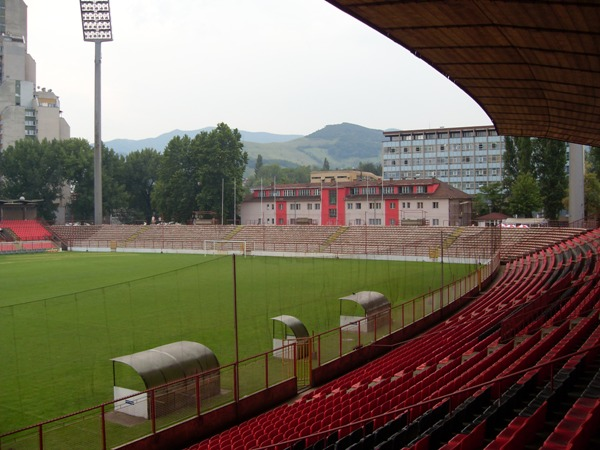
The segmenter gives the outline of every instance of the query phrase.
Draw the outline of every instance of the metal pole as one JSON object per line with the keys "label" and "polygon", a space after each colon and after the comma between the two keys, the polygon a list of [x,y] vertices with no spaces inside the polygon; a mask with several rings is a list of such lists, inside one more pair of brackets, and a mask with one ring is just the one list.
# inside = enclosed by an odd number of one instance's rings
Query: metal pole
{"label": "metal pole", "polygon": [[224,178],[222,178],[222,192],[221,211],[221,225],[225,224],[224,223]]}
{"label": "metal pole", "polygon": [[369,199],[369,180],[367,176],[366,191],[366,198],[365,225],[366,227],[368,224],[368,217]]}
{"label": "metal pole", "polygon": [[102,200],[102,152],[101,129],[101,42],[95,42],[95,102],[94,125],[94,221],[97,226],[103,223]]}
{"label": "metal pole", "polygon": [[237,181],[238,180],[234,179],[234,201],[233,224],[236,225],[237,225],[237,202],[236,195],[237,185]]}
{"label": "metal pole", "polygon": [[444,244],[443,231],[440,231],[441,241],[441,277],[440,298],[440,310],[443,306],[443,300],[444,280],[444,260],[443,262],[444,254],[443,255]]}
{"label": "metal pole", "polygon": [[234,312],[234,328],[235,350],[235,364],[236,370],[234,384],[235,382],[235,401],[238,401],[239,397],[239,348],[238,341],[239,343],[238,332],[237,305],[237,293],[236,270],[236,254],[232,254],[233,272],[233,290]]}
{"label": "metal pole", "polygon": [[335,194],[336,202],[336,226],[339,226],[339,204],[338,187],[338,183],[337,174],[336,176],[336,190]]}
{"label": "metal pole", "polygon": [[385,212],[386,212],[384,197],[384,181],[383,172],[382,174],[381,193],[381,198],[382,218],[382,225],[386,227],[386,216]]}

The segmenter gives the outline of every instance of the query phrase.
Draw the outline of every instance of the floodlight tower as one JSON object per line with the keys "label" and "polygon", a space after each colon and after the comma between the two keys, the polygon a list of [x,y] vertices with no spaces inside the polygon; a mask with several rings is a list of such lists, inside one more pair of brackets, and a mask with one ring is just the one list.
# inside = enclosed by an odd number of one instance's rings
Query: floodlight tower
{"label": "floodlight tower", "polygon": [[95,43],[95,98],[94,121],[94,221],[96,225],[102,224],[102,152],[101,129],[101,42],[113,41],[109,0],[80,0],[81,15],[84,41]]}

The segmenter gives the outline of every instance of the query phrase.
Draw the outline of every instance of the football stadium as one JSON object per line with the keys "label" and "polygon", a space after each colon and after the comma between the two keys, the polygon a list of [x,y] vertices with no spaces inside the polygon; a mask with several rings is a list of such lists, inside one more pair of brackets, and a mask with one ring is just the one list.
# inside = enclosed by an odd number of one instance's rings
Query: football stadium
{"label": "football stadium", "polygon": [[[106,225],[100,219],[87,226],[48,225],[31,216],[0,215],[0,261],[3,289],[0,301],[0,449],[276,449],[280,450],[435,449],[587,449],[600,447],[600,227],[584,215],[584,145],[600,146],[598,129],[600,69],[597,28],[600,6],[593,2],[509,2],[505,1],[399,2],[328,0],[332,5],[409,50],[471,96],[489,116],[498,135],[555,139],[570,143],[568,226],[517,228],[418,223],[339,225],[336,205],[333,224],[207,225]],[[5,34],[5,60],[21,53],[24,37]],[[17,210],[27,210],[25,198],[6,202]],[[8,139],[8,115],[3,116],[3,138]],[[109,36],[105,29],[93,29],[95,36]]]}
{"label": "football stadium", "polygon": [[522,439],[523,429],[546,430],[545,439],[551,439],[576,416],[582,420],[574,435],[588,443],[593,433],[593,396],[596,380],[600,331],[597,311],[600,233],[578,228],[423,227],[375,227],[216,225],[137,225],[45,226],[34,220],[2,222],[18,239],[7,244],[0,261],[7,278],[1,309],[2,370],[2,448],[89,448],[328,448],[399,448]]}

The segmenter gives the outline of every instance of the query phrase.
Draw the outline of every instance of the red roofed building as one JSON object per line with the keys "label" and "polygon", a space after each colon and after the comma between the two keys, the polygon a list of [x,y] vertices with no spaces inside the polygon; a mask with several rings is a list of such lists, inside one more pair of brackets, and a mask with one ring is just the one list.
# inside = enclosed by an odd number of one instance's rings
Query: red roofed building
{"label": "red roofed building", "polygon": [[241,224],[286,225],[319,225],[360,226],[364,225],[387,226],[427,225],[436,226],[464,226],[471,225],[472,215],[472,197],[442,181],[433,179],[375,181],[370,180],[342,182],[333,180],[316,183],[278,185],[275,184],[254,188],[241,204]]}

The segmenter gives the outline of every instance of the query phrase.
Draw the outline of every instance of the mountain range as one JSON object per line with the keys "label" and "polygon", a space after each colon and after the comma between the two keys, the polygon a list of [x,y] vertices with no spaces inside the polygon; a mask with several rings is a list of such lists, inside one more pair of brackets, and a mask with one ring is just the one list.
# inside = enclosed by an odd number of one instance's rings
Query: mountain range
{"label": "mountain range", "polygon": [[[383,139],[383,131],[348,123],[329,125],[306,136],[296,135],[284,135],[265,132],[252,132],[240,130],[244,147],[249,156],[249,166],[253,167],[258,155],[262,155],[264,165],[275,163],[285,167],[292,167],[300,165],[322,167],[324,159],[328,160],[332,169],[356,167],[359,162],[368,162],[379,163],[381,159],[381,143]],[[149,148],[162,152],[173,137],[186,135],[193,136],[201,132],[213,130],[215,127],[206,127],[201,129],[189,131],[176,130],[162,134],[156,137],[137,140],[117,139],[105,142],[106,146],[121,154],[125,155],[133,151]]]}

